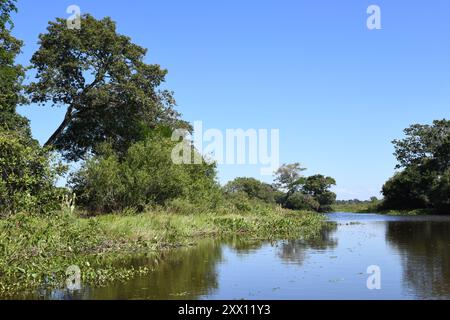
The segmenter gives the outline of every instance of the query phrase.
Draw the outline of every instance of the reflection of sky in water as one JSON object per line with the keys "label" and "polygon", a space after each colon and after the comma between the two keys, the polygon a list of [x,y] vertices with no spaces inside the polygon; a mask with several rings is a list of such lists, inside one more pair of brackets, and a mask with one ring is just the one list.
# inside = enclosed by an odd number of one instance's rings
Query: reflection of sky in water
{"label": "reflection of sky in water", "polygon": [[[340,299],[344,298],[359,299],[391,299],[402,297],[402,285],[397,279],[401,279],[402,269],[398,256],[385,241],[386,226],[384,222],[370,222],[370,229],[367,224],[355,225],[338,225],[337,230],[331,237],[336,246],[323,249],[309,249],[307,245],[288,241],[279,242],[275,246],[265,245],[257,251],[247,256],[237,256],[230,247],[224,250],[225,263],[218,267],[219,283],[225,283],[212,295],[203,298],[237,299],[241,298],[248,299]],[[367,274],[366,270],[369,265],[380,265],[382,272],[382,290],[369,291],[366,287]]]}
{"label": "reflection of sky in water", "polygon": [[[428,229],[431,235],[439,228],[444,239],[435,239],[450,251],[450,232],[450,219],[446,217],[395,217],[375,215],[336,214],[329,217],[337,223],[337,229],[328,236],[328,246],[319,249],[313,244],[300,241],[281,241],[274,246],[266,244],[246,256],[237,256],[228,246],[224,251],[225,263],[218,266],[219,282],[223,284],[214,294],[203,298],[232,299],[236,298],[253,299],[404,299],[427,298],[450,298],[449,278],[437,279],[435,270],[440,270],[441,276],[449,266],[442,261],[442,252],[435,252],[435,259],[427,259],[415,252],[416,244],[431,240],[423,237],[423,231]],[[381,267],[382,290],[368,290],[365,283],[369,275],[365,273],[369,265],[377,265]],[[431,288],[435,282],[445,283],[436,291]],[[397,234],[407,234],[407,238],[396,237]],[[416,278],[420,278],[421,286],[417,286]],[[416,226],[414,230],[410,230],[412,226]]]}
{"label": "reflection of sky in water", "polygon": [[[40,295],[52,299],[233,299],[383,299],[450,298],[450,217],[394,217],[366,214],[331,214],[330,220],[335,221],[315,241],[280,241],[272,243],[246,242],[235,239],[223,242],[208,240],[193,248],[181,249],[168,254],[154,273],[123,283],[116,283],[103,288],[85,288],[80,292],[72,294],[62,291],[55,291]],[[381,290],[370,290],[366,288],[367,268],[371,265],[378,265],[381,269]],[[140,264],[147,263],[143,259]]]}

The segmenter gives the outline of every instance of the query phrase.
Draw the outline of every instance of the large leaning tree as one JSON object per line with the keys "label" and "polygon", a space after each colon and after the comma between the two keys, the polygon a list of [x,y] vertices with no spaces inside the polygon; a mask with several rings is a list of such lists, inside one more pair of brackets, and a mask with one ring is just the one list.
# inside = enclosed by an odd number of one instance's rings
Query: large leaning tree
{"label": "large leaning tree", "polygon": [[172,128],[191,128],[188,124],[180,120],[180,114],[174,110],[175,102],[172,92],[158,89],[164,81],[167,71],[154,64],[146,64],[144,60],[147,50],[133,43],[129,37],[117,33],[115,23],[109,18],[98,20],[90,15],[82,15],[80,29],[68,29],[65,19],[58,19],[54,22],[50,22],[46,33],[41,34],[39,38],[40,49],[33,55],[31,62],[36,72],[36,81],[26,87],[31,102],[43,105],[49,103],[53,106],[68,108],[65,116],[61,123],[45,144],[61,152],[66,159],[74,161],[86,158],[88,154],[98,154],[98,145],[108,140],[119,155],[124,155],[131,144],[142,139],[145,133],[160,125]]}

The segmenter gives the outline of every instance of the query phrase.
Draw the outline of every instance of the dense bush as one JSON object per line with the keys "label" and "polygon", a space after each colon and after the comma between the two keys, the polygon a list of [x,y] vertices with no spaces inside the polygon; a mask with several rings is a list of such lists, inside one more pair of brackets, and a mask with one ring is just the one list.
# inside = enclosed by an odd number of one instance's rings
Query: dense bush
{"label": "dense bush", "polygon": [[382,192],[384,196],[384,200],[382,205],[382,209],[418,209],[430,207],[430,199],[429,197],[434,178],[432,174],[426,174],[424,170],[415,166],[411,166],[400,172],[395,175],[386,182],[382,188]]}
{"label": "dense bush", "polygon": [[22,211],[46,212],[58,208],[60,192],[53,186],[58,175],[63,172],[64,168],[60,166],[53,165],[52,160],[48,152],[40,147],[36,141],[30,139],[26,136],[0,130],[0,171],[1,175],[0,186],[0,215],[5,216],[13,214]]}
{"label": "dense bush", "polygon": [[143,210],[148,205],[162,205],[171,200],[179,198],[187,199],[194,203],[207,202],[213,205],[221,194],[216,181],[216,166],[212,164],[184,165],[174,164],[170,155],[175,145],[170,139],[157,136],[135,144],[131,146],[124,157],[120,159],[108,145],[103,146],[102,154],[91,158],[85,162],[81,170],[74,174],[71,180],[71,185],[74,191],[78,195],[79,203],[88,209],[98,212],[110,212],[132,207],[139,211]]}
{"label": "dense bush", "polygon": [[250,197],[245,192],[239,191],[240,192],[226,193],[225,192],[224,202],[230,205],[235,209],[238,211],[245,212],[251,211],[254,207],[254,201],[251,201]]}
{"label": "dense bush", "polygon": [[253,178],[248,178],[240,177],[226,184],[224,188],[225,193],[231,194],[240,192],[244,193],[251,199],[258,199],[263,201],[267,203],[275,203],[277,198],[281,194],[274,187],[269,184],[265,183]]}
{"label": "dense bush", "polygon": [[297,210],[306,210],[319,211],[320,206],[319,202],[314,199],[314,197],[305,194],[300,192],[294,192],[286,197],[284,204],[284,207],[288,209]]}
{"label": "dense bush", "polygon": [[319,212],[331,212],[332,210],[332,205],[335,203],[337,196],[336,194],[330,191],[326,191],[314,197],[315,199],[319,204]]}
{"label": "dense bush", "polygon": [[450,213],[450,169],[448,169],[443,175],[438,177],[436,185],[433,188],[430,195],[430,198],[435,208],[444,212]]}

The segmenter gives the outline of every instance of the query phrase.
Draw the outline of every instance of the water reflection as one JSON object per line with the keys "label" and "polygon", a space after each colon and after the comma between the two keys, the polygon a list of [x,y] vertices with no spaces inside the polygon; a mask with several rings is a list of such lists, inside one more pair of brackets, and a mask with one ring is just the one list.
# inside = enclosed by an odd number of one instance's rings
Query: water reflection
{"label": "water reflection", "polygon": [[296,264],[301,265],[307,257],[311,250],[323,251],[337,247],[337,239],[333,237],[333,236],[337,229],[337,224],[331,222],[326,225],[318,236],[311,239],[305,240],[293,240],[281,241],[279,244],[279,248],[277,253],[278,257],[282,259],[286,263]]}
{"label": "water reflection", "polygon": [[386,237],[387,241],[400,253],[403,270],[403,276],[404,284],[409,290],[413,290],[418,298],[427,298],[431,297],[450,298],[450,221],[392,221],[388,223]]}
{"label": "water reflection", "polygon": [[155,270],[144,276],[139,276],[125,282],[119,282],[103,287],[93,288],[85,287],[81,290],[76,292],[70,292],[66,290],[41,291],[29,298],[38,299],[57,299],[61,300],[78,299],[108,300],[119,299],[149,299],[153,300],[190,299],[197,299],[202,295],[211,295],[218,286],[216,266],[222,259],[222,244],[217,241],[210,240],[201,242],[193,248],[182,248],[166,252],[156,260],[154,255],[136,257],[127,260],[127,264],[131,266],[147,266]]}
{"label": "water reflection", "polygon": [[228,245],[229,247],[233,249],[236,254],[243,256],[257,252],[264,244],[262,241],[258,240],[254,240],[244,239],[236,237],[230,239],[228,239],[223,242],[224,245]]}

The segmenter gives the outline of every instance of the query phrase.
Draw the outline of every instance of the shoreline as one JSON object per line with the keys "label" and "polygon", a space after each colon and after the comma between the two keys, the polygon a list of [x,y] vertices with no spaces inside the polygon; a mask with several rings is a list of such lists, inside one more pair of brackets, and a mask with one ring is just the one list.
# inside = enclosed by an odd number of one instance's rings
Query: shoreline
{"label": "shoreline", "polygon": [[363,203],[363,204],[338,205],[333,205],[333,212],[358,213],[362,214],[367,213],[371,213],[384,215],[399,216],[408,216],[431,215],[449,215],[450,213],[444,213],[436,209],[415,209],[397,210],[393,209],[387,210],[381,210],[377,209],[375,205],[371,204],[367,204]]}

